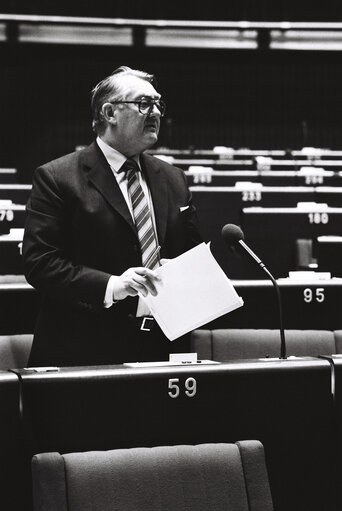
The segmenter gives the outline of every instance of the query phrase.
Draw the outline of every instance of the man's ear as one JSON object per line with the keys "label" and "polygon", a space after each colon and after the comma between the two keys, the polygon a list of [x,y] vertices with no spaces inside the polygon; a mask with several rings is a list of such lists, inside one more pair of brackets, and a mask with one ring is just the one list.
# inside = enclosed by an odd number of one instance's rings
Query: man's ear
{"label": "man's ear", "polygon": [[107,102],[108,103],[104,103],[102,107],[102,114],[105,120],[111,124],[116,124],[116,120],[115,109],[113,105],[111,103]]}

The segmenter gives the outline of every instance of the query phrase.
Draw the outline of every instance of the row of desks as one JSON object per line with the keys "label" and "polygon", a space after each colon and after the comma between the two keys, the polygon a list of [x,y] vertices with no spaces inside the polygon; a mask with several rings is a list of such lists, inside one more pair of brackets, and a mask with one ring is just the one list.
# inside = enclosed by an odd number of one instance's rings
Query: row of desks
{"label": "row of desks", "polygon": [[[244,202],[260,202],[260,195],[272,192],[277,193],[277,188],[288,187],[287,191],[292,193],[297,190],[298,194],[306,191],[302,189],[309,186],[308,193],[314,192],[317,198],[324,198],[324,193],[327,198],[332,198],[336,201],[336,196],[342,191],[337,189],[342,186],[342,172],[325,171],[321,172],[269,171],[244,171],[232,170],[210,171],[209,169],[201,168],[199,170],[185,171],[189,186],[201,186],[226,187],[225,192],[238,192]],[[32,188],[32,184],[0,184],[0,201],[9,200],[16,204],[25,205],[30,195]],[[323,187],[333,187],[332,191]],[[331,197],[331,193],[336,194]]]}
{"label": "row of desks", "polygon": [[8,373],[0,373],[0,475],[2,483],[1,503],[10,511],[30,510],[30,494],[31,490],[30,461],[34,453],[50,451],[66,452],[147,446],[217,442],[233,442],[244,439],[259,439],[264,445],[275,508],[279,511],[336,511],[342,507],[341,494],[337,483],[342,467],[341,447],[342,409],[342,361],[340,356],[322,358],[277,359],[236,361],[231,363],[152,367],[102,366],[39,371],[21,369]]}
{"label": "row of desks", "polygon": [[215,186],[235,186],[236,183],[247,183],[249,182],[265,186],[341,186],[342,180],[342,171],[333,171],[311,168],[304,169],[303,171],[281,170],[216,170],[203,166],[190,166],[185,172],[188,182],[190,186],[198,185]]}
{"label": "row of desks", "polygon": [[[320,329],[335,330],[342,329],[342,318],[339,305],[342,300],[342,278],[324,279],[310,278],[296,279],[278,279],[282,299],[284,328],[289,329]],[[270,280],[231,280],[235,288],[245,305],[229,313],[204,326],[205,328],[279,328],[278,306],[274,288]],[[0,284],[0,308],[1,312],[0,335],[9,334],[32,333],[40,304],[40,294],[28,284],[23,282],[9,282]]]}
{"label": "row of desks", "polygon": [[[330,206],[339,205],[342,191],[342,186],[321,186],[324,182],[323,176],[320,180],[318,176],[302,176],[302,181],[296,179],[292,181],[290,173],[281,173],[271,172],[267,173],[268,177],[259,182],[251,181],[252,177],[250,172],[246,174],[222,171],[213,173],[212,180],[208,183],[212,186],[202,186],[198,176],[188,174],[188,179],[192,178],[191,189],[194,193],[206,192],[211,193],[224,193],[227,197],[231,195],[244,204],[255,203],[278,206],[282,204],[291,205],[294,200],[299,201],[309,200],[314,201],[328,202]],[[0,185],[0,201],[11,201],[15,205],[25,205],[31,192],[32,185]],[[329,175],[331,182],[342,185],[342,172],[340,176]],[[0,208],[4,210],[11,208],[10,202],[0,202]],[[265,181],[273,181],[268,185]],[[258,173],[259,177],[263,175]]]}
{"label": "row of desks", "polygon": [[305,160],[289,159],[257,158],[238,159],[224,158],[224,157],[217,159],[203,158],[175,157],[161,158],[176,166],[186,170],[192,165],[201,166],[206,166],[210,167],[214,170],[226,170],[230,169],[239,170],[299,170],[305,167],[316,167],[322,169],[339,171],[342,167],[342,160],[327,160]]}
{"label": "row of desks", "polygon": [[[258,278],[258,272],[246,269],[234,257],[228,262],[229,256],[221,238],[222,227],[227,223],[242,225],[247,240],[257,243],[256,248],[261,248],[260,258],[274,253],[273,246],[269,252],[268,241],[276,243],[276,249],[282,254],[275,262],[273,269],[276,276],[285,276],[290,271],[296,269],[295,260],[295,239],[314,239],[322,235],[342,235],[341,218],[342,188],[338,187],[247,187],[221,187],[193,186],[191,188],[199,219],[200,228],[205,241],[212,241],[217,248],[217,259],[230,278]],[[24,205],[5,202],[0,205],[0,234],[1,252],[5,261],[1,262],[2,273],[21,273],[21,265],[16,271],[13,264],[18,257],[17,249],[10,246],[10,242],[15,243],[16,239],[6,236],[14,229],[22,229],[25,223],[26,213]],[[320,209],[320,204],[328,204],[327,210]],[[304,207],[298,207],[298,203],[304,203]],[[5,266],[6,257],[9,267]]]}
{"label": "row of desks", "polygon": [[185,149],[170,148],[162,147],[147,151],[152,154],[161,156],[182,157],[194,158],[203,157],[215,159],[234,159],[257,158],[288,159],[303,160],[313,161],[329,159],[342,160],[342,151],[322,148],[306,147],[299,149],[289,149],[285,150],[277,149],[265,149],[235,148],[224,146],[216,146],[210,149],[191,148]]}
{"label": "row of desks", "polygon": [[[297,239],[312,240],[317,246],[317,251],[321,246],[316,242],[320,236],[342,236],[342,200],[342,189],[330,187],[263,187],[240,190],[235,187],[217,187],[193,186],[191,190],[196,207],[202,234],[205,241],[211,241],[213,252],[219,263],[230,278],[238,279],[249,278],[262,278],[258,268],[247,264],[230,251],[222,239],[221,232],[223,226],[230,223],[240,225],[245,235],[245,240],[263,261],[275,277],[286,277],[289,272],[297,269]],[[336,276],[340,276],[342,272],[338,263],[339,257],[331,259],[331,271],[329,267],[329,262],[322,256],[324,271],[330,271]],[[322,269],[318,256],[318,270]]]}

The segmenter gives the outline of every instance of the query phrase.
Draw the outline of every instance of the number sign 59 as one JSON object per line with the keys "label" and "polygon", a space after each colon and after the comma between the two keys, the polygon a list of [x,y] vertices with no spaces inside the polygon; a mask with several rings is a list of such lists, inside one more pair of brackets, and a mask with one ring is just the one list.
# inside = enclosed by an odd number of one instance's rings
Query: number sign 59
{"label": "number sign 59", "polygon": [[[169,388],[168,394],[171,398],[175,398],[179,397],[181,390],[179,383],[179,378],[172,378],[168,380],[168,390]],[[185,390],[184,392],[187,397],[193,397],[196,395],[197,389],[197,384],[196,380],[192,377],[190,377],[185,380],[184,385]]]}

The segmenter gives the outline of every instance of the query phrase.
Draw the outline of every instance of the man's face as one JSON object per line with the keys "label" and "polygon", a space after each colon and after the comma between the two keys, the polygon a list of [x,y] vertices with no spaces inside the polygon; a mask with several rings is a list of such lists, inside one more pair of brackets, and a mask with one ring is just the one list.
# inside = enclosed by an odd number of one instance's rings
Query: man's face
{"label": "man's face", "polygon": [[[138,103],[122,103],[114,105],[116,122],[114,133],[115,139],[113,141],[116,149],[127,156],[132,156],[139,153],[152,146],[158,139],[158,135],[160,127],[160,121],[161,115],[156,105],[154,105],[151,114],[144,114],[140,112]],[[138,101],[143,98],[159,99],[160,96],[151,84],[145,80],[134,76],[125,76],[121,78],[121,96],[123,101]]]}

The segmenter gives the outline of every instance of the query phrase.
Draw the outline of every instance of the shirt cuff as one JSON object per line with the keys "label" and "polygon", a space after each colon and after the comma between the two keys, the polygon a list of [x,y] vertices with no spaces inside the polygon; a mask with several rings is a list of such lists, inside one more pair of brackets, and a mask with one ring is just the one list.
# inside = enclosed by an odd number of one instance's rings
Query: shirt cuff
{"label": "shirt cuff", "polygon": [[105,308],[107,308],[111,307],[114,303],[118,303],[113,298],[114,292],[114,288],[115,284],[119,278],[118,276],[110,276],[109,280],[108,281],[105,294],[104,301],[103,303]]}

